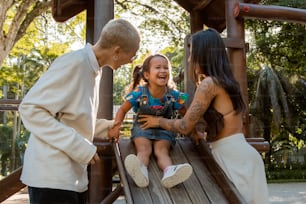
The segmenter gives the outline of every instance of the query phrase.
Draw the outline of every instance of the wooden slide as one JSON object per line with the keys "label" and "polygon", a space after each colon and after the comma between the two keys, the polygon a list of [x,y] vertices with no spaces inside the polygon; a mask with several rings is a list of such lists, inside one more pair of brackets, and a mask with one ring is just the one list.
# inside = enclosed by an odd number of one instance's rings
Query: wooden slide
{"label": "wooden slide", "polygon": [[169,204],[176,203],[180,204],[184,203],[203,204],[216,203],[220,204],[227,203],[233,203],[237,204],[245,202],[241,195],[214,160],[206,143],[202,140],[199,145],[194,145],[189,138],[178,138],[177,143],[171,152],[171,157],[175,165],[176,164],[188,162],[193,166],[193,175],[185,182],[170,189],[164,188],[161,184],[162,172],[158,167],[156,161],[152,156],[149,167],[148,166],[150,185],[146,188],[140,188],[135,185],[131,178],[127,174],[123,165],[124,158],[129,154],[134,153],[135,155],[135,150],[133,144],[129,138],[125,139],[120,139],[119,144],[114,146],[115,150],[118,168],[127,204],[144,204],[142,203],[150,204],[156,203],[161,204]]}

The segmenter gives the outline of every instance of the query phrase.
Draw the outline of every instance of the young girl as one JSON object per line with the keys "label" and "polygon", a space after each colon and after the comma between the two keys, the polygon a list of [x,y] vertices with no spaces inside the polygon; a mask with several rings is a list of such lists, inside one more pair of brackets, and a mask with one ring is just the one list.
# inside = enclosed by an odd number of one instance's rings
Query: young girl
{"label": "young girl", "polygon": [[[117,142],[120,132],[120,126],[127,112],[132,108],[137,114],[147,114],[169,118],[173,118],[177,110],[180,114],[184,114],[186,110],[184,103],[187,99],[188,95],[176,90],[172,78],[170,62],[166,56],[160,54],[152,55],[145,59],[142,67],[135,67],[133,74],[133,80],[130,87],[131,92],[126,95],[124,102],[116,114],[114,125],[113,129],[110,130],[109,135],[113,136]],[[158,166],[163,170],[164,175],[161,181],[164,187],[170,188],[188,179],[192,173],[192,167],[188,164],[173,165],[169,153],[171,145],[175,144],[175,133],[159,128],[155,128],[144,130],[140,127],[141,124],[137,122],[138,117],[136,115],[131,132],[133,141],[136,148],[137,156],[133,154],[127,156],[124,163],[127,171],[134,181],[137,186],[146,188],[149,184],[148,172],[147,168],[149,164],[150,156],[152,152],[152,148],[154,148],[154,153],[158,162]],[[142,79],[143,81],[142,85],[138,85]]]}

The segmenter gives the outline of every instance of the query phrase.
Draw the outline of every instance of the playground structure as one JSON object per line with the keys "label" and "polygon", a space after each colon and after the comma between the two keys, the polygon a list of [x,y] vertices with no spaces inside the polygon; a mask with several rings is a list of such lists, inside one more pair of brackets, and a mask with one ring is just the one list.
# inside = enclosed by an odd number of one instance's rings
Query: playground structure
{"label": "playground structure", "polygon": [[[187,138],[178,139],[178,143],[171,154],[174,161],[180,163],[186,161],[190,162],[194,169],[194,174],[189,180],[175,188],[168,190],[161,187],[159,183],[161,174],[153,158],[150,163],[150,188],[143,189],[137,188],[126,174],[121,162],[127,154],[134,152],[133,147],[129,140],[122,138],[118,145],[102,140],[95,140],[101,160],[100,164],[92,166],[88,169],[90,178],[88,203],[111,203],[124,192],[126,203],[245,203],[240,194],[213,159],[206,143],[202,141],[196,146]],[[276,6],[268,6],[258,5],[261,0],[247,0],[243,1],[233,0],[174,0],[190,14],[190,34],[202,29],[204,25],[214,28],[220,32],[227,28],[227,36],[224,41],[228,50],[229,57],[234,69],[234,75],[240,84],[244,100],[247,105],[248,103],[246,69],[246,46],[244,32],[244,19],[249,18],[266,19],[291,22],[306,23],[306,10]],[[53,18],[60,23],[67,20],[85,9],[87,10],[87,26],[86,41],[92,43],[96,41],[102,28],[109,20],[114,18],[114,0],[53,0]],[[113,103],[112,99],[113,75],[111,69],[104,69],[101,84],[100,100],[103,101],[98,113],[99,118],[113,119]],[[0,191],[0,202],[24,187],[19,179],[21,168],[0,182],[0,189],[5,189]],[[269,144],[261,138],[254,138],[249,135],[249,111],[244,114],[244,132],[248,141],[252,145],[260,152],[266,152],[269,148]],[[184,77],[185,91],[192,96],[195,87],[189,81],[188,62],[188,42],[186,38],[185,43]],[[113,177],[115,172],[119,172],[120,182],[114,190]],[[16,104],[5,100],[4,104]]]}

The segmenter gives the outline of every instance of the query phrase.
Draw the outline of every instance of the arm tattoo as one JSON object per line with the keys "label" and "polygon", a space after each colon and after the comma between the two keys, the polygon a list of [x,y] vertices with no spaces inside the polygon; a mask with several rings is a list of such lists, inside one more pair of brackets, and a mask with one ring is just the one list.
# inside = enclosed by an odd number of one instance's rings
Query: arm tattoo
{"label": "arm tattoo", "polygon": [[162,119],[161,126],[166,129],[170,131],[184,133],[182,134],[186,134],[189,132],[193,129],[194,129],[197,123],[203,116],[205,112],[216,95],[216,92],[217,88],[215,84],[211,78],[207,78],[209,79],[204,79],[200,85],[198,86],[194,97],[190,107],[187,111],[183,119],[179,119],[173,120]]}

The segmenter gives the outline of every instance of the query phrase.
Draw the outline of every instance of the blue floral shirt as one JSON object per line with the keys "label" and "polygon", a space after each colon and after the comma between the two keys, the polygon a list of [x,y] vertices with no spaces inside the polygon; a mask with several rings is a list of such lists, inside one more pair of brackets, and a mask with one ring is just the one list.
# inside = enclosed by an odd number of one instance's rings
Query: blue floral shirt
{"label": "blue floral shirt", "polygon": [[[163,107],[167,99],[167,95],[173,96],[174,100],[174,110],[178,110],[184,107],[186,102],[188,98],[188,94],[181,92],[177,90],[169,89],[169,93],[165,93],[165,95],[161,98],[153,98],[150,93],[148,89],[146,88],[147,90],[145,94],[146,94],[148,98],[148,102],[149,106],[153,109],[158,109]],[[140,106],[140,101],[143,95],[143,92],[145,88],[144,86],[138,86],[131,92],[125,96],[125,100],[129,101],[132,104],[133,110],[136,114],[137,113]]]}

